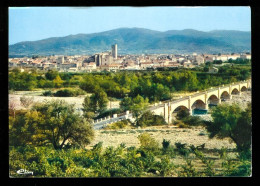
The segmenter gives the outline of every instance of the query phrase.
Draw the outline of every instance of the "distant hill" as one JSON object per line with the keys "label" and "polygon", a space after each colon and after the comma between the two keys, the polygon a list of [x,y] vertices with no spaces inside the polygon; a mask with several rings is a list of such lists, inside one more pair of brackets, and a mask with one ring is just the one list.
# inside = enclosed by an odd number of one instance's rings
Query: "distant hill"
{"label": "distant hill", "polygon": [[54,37],[36,41],[30,41],[20,42],[9,46],[9,56],[20,55],[73,55],[92,54],[104,51],[111,50],[111,45],[116,43],[118,46],[118,54],[165,53],[173,53],[177,54],[184,53],[191,53],[195,52],[200,53],[219,53],[242,52],[251,52],[251,33],[249,32],[228,30],[217,30],[206,32],[199,31],[191,29],[179,30],[171,30],[163,32],[140,28],[120,28],[112,30],[98,33],[70,35],[65,37]]}

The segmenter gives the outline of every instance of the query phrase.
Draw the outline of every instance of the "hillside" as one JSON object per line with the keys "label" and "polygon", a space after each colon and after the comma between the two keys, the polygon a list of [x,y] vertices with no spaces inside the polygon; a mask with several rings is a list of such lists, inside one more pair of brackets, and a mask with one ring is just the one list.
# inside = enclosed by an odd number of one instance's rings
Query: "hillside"
{"label": "hillside", "polygon": [[56,37],[35,41],[30,41],[20,42],[9,46],[9,56],[18,55],[74,55],[91,54],[109,50],[111,50],[111,45],[117,43],[118,45],[118,54],[124,54],[161,53],[191,53],[195,52],[200,53],[216,53],[239,52],[246,52],[251,50],[251,32],[220,30],[216,30],[208,32],[204,32],[190,29],[180,30],[172,30],[163,32],[140,28],[121,28],[98,33],[70,35],[65,37]]}

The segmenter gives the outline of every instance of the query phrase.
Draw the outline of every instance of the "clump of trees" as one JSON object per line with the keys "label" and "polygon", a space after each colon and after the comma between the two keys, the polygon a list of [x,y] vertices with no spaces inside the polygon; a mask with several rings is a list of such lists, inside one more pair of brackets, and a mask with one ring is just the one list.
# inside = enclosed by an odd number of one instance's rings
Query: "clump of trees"
{"label": "clump of trees", "polygon": [[81,95],[85,95],[87,93],[81,89],[73,88],[75,89],[69,88],[64,88],[66,89],[58,90],[55,94],[54,92],[53,96],[60,97],[73,97]]}
{"label": "clump of trees", "polygon": [[136,125],[142,127],[152,126],[165,125],[167,124],[163,117],[158,115],[154,115],[151,111],[146,111],[146,112],[142,114],[142,115],[137,121]]}
{"label": "clump of trees", "polygon": [[100,118],[97,116],[102,115],[100,116],[105,116],[107,115],[106,110],[107,112],[107,105],[109,100],[108,99],[107,95],[104,91],[100,90],[98,91],[97,91],[93,94],[90,96],[86,96],[84,99],[83,105],[83,109],[84,117],[90,120],[91,120],[94,118]]}
{"label": "clump of trees", "polygon": [[77,113],[75,111],[74,107],[61,100],[57,100],[55,101],[47,101],[44,103],[37,103],[29,110],[16,115],[15,117],[10,116],[9,121],[9,141],[11,146],[23,146],[27,145],[40,146],[52,145],[56,149],[62,149],[65,145],[82,146],[86,145],[90,143],[94,136],[94,132],[92,126],[82,117]]}
{"label": "clump of trees", "polygon": [[[194,91],[206,89],[211,87],[234,82],[240,80],[244,80],[249,78],[251,74],[250,67],[244,66],[235,66],[228,65],[219,67],[219,72],[216,74],[209,74],[198,68],[197,70],[183,69],[179,69],[175,71],[159,71],[155,72],[151,71],[137,72],[121,72],[115,73],[111,72],[107,73],[102,72],[100,73],[75,74],[71,73],[60,73],[55,70],[50,70],[46,72],[42,72],[30,71],[20,72],[19,69],[10,70],[9,75],[9,90],[32,90],[36,88],[52,88],[75,87],[79,87],[83,90],[89,93],[95,93],[99,91],[105,92],[107,96],[119,99],[122,99],[126,97],[134,98],[139,95],[145,99],[147,98],[150,103],[160,101],[171,99],[171,93],[177,91]],[[204,68],[208,68],[211,64],[206,63]]]}
{"label": "clump of trees", "polygon": [[178,120],[174,121],[174,124],[179,126],[181,128],[190,128],[192,126],[197,126],[201,125],[203,126],[205,125],[202,119],[198,116],[194,116],[190,115],[189,111],[186,109],[182,109],[177,112],[176,120],[177,119]]}
{"label": "clump of trees", "polygon": [[251,104],[248,104],[247,108],[243,111],[240,106],[236,104],[229,105],[227,104],[222,104],[217,107],[215,107],[212,111],[212,116],[213,120],[212,122],[208,122],[207,126],[207,130],[208,130],[210,134],[209,137],[212,138],[214,137],[221,138],[229,137],[236,144],[239,151],[250,151],[251,146],[252,128],[252,111]]}

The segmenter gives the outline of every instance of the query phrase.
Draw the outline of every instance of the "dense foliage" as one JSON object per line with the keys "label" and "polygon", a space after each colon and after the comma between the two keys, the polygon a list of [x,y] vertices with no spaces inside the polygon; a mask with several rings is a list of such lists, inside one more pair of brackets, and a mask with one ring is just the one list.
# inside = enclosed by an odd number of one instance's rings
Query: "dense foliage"
{"label": "dense foliage", "polygon": [[142,114],[142,115],[138,120],[136,125],[142,127],[144,127],[156,125],[156,126],[161,125],[165,125],[167,124],[162,116],[156,115],[155,115],[150,111],[146,111],[146,112]]}
{"label": "dense foliage", "polygon": [[[10,147],[9,152],[10,157],[9,165],[11,177],[26,177],[15,172],[20,169],[25,169],[33,172],[33,177],[121,177],[192,177],[215,176],[251,176],[251,166],[250,159],[240,160],[237,158],[230,158],[226,152],[226,149],[222,149],[216,152],[220,155],[221,164],[216,168],[215,161],[205,155],[203,148],[193,146],[187,147],[187,144],[175,143],[175,147],[169,143],[171,142],[164,139],[161,145],[152,137],[148,133],[144,133],[138,136],[141,145],[139,148],[133,147],[127,147],[123,144],[116,147],[111,146],[104,148],[101,142],[95,145],[91,149],[87,150],[80,148],[72,148],[57,150],[50,146],[40,147],[24,146],[26,147]],[[180,165],[173,162],[177,156],[187,161]],[[195,167],[195,160],[199,162],[201,168]]]}
{"label": "dense foliage", "polygon": [[238,150],[247,151],[251,148],[252,124],[252,111],[251,104],[249,104],[245,110],[242,110],[240,106],[235,104],[232,105],[222,104],[212,110],[212,114],[213,122],[208,123],[207,129],[210,133],[210,137],[212,138],[216,136],[216,137],[221,138],[229,137],[231,139],[236,143]]}
{"label": "dense foliage", "polygon": [[53,96],[58,97],[75,97],[79,95],[83,95],[86,94],[84,90],[83,92],[83,90],[74,88],[75,89],[69,88],[64,88],[66,89],[59,90],[53,94]]}
{"label": "dense foliage", "polygon": [[62,149],[65,145],[82,146],[86,145],[90,143],[94,136],[94,132],[92,126],[82,117],[77,113],[75,111],[74,107],[60,100],[55,101],[35,104],[32,109],[22,112],[16,114],[16,116],[9,116],[9,141],[10,145],[19,146],[31,145],[36,146],[44,146],[50,144],[56,149]]}
{"label": "dense foliage", "polygon": [[[100,91],[105,92],[107,96],[121,99],[127,96],[133,98],[139,95],[150,100],[149,102],[163,101],[171,98],[171,93],[177,91],[192,91],[203,90],[211,87],[247,79],[250,78],[251,73],[250,69],[251,65],[225,65],[217,68],[220,70],[217,74],[210,74],[203,71],[206,70],[200,67],[192,69],[179,69],[172,71],[161,71],[153,72],[155,71],[121,72],[116,73],[110,72],[79,74],[67,73],[60,73],[54,70],[50,70],[47,72],[36,72],[36,70],[21,72],[17,68],[10,71],[9,74],[9,90],[32,90],[36,88],[48,88],[71,87],[79,87],[89,93],[96,93]],[[208,68],[209,63],[206,63],[204,68]]]}

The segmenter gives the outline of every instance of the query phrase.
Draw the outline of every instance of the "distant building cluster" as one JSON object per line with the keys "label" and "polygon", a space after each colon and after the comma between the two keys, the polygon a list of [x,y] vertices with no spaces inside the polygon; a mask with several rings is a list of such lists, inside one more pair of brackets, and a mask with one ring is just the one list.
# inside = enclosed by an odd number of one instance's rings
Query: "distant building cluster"
{"label": "distant building cluster", "polygon": [[[192,55],[156,54],[144,55],[146,54],[138,55],[118,55],[117,44],[111,45],[111,51],[103,52],[92,55],[81,55],[69,56],[57,55],[44,57],[32,58],[25,57],[23,58],[9,58],[9,67],[22,67],[20,68],[33,67],[43,70],[56,69],[61,72],[91,72],[108,71],[131,70],[140,70],[155,69],[163,67],[174,68],[182,67],[187,68],[192,68],[206,62],[212,62],[215,60],[227,61],[231,59],[235,60],[239,58],[244,59],[251,59],[251,54],[248,53],[244,54],[219,54],[215,55],[209,54],[202,54],[198,55],[194,52]],[[213,72],[217,72],[217,69],[209,69]]]}

